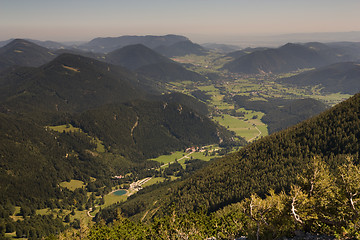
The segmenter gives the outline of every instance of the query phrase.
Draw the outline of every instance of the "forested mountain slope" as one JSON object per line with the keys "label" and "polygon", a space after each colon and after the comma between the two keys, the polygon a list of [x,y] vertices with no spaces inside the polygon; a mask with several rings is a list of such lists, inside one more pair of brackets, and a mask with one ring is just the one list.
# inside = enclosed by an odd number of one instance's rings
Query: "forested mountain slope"
{"label": "forested mountain slope", "polygon": [[266,123],[268,128],[269,134],[285,129],[294,125],[300,122],[316,115],[324,111],[327,107],[325,104],[318,100],[313,99],[309,98],[305,99],[295,99],[273,98],[268,98],[264,100],[259,100],[253,101],[247,96],[236,95],[231,99],[236,103],[238,107],[245,107],[243,108],[264,112],[265,114],[261,120]]}
{"label": "forested mountain slope", "polygon": [[295,178],[314,156],[321,156],[331,164],[336,165],[337,156],[344,154],[358,156],[360,144],[359,140],[360,134],[360,93],[348,100],[317,116],[288,129],[261,139],[239,151],[215,162],[208,167],[203,169],[171,191],[169,203],[173,204],[179,209],[186,211],[191,211],[202,208],[212,211],[218,209],[231,203],[239,201],[253,192],[264,194],[268,189],[283,190],[289,190],[290,184],[295,182]]}
{"label": "forested mountain slope", "polygon": [[183,105],[175,102],[171,101],[135,101],[120,105],[112,105],[91,110],[83,113],[74,121],[74,125],[78,126],[91,135],[100,138],[108,149],[115,149],[124,156],[129,159],[141,159],[150,158],[177,150],[183,149],[186,147],[196,145],[204,145],[212,143],[218,143],[222,141],[231,141],[231,135],[223,128],[214,124],[211,120],[203,116]]}
{"label": "forested mountain slope", "polygon": [[202,81],[206,80],[206,78],[197,73],[188,70],[179,64],[145,46],[140,44],[131,45],[118,49],[107,54],[105,60],[110,63],[115,65],[119,65],[125,67],[143,75],[151,78],[155,81],[163,82],[180,81]]}
{"label": "forested mountain slope", "polygon": [[297,44],[289,43],[276,49],[269,49],[257,51],[241,56],[234,60],[224,65],[223,68],[231,72],[250,74],[263,73],[281,73],[295,71],[299,69],[320,67],[329,64],[346,60],[347,58],[339,54],[338,49],[330,49],[324,44],[325,49],[314,44],[301,45]]}
{"label": "forested mountain slope", "polygon": [[[68,116],[70,122],[81,129],[81,132],[65,133],[58,133],[28,120],[21,120],[12,116],[0,114],[0,138],[1,142],[0,151],[1,162],[0,169],[0,182],[1,202],[9,201],[13,204],[25,204],[35,207],[45,207],[46,199],[60,199],[64,196],[58,191],[57,184],[61,181],[76,179],[87,180],[90,176],[101,179],[105,176],[109,179],[111,175],[119,171],[123,171],[132,166],[131,160],[138,164],[145,163],[145,159],[194,145],[200,145],[225,141],[231,141],[231,135],[205,117],[198,114],[185,106],[168,102],[135,101],[131,103],[105,106],[100,108],[87,111],[77,116]],[[103,157],[96,152],[96,145],[93,138],[99,139],[104,145],[105,149],[120,156],[111,162],[104,161]]]}
{"label": "forested mountain slope", "polygon": [[52,60],[55,56],[49,49],[45,48],[28,41],[21,39],[15,39],[4,46],[0,48],[0,71],[12,66],[22,66],[37,67],[42,65]]}
{"label": "forested mountain slope", "polygon": [[2,108],[8,112],[19,112],[43,111],[59,113],[60,112],[77,112],[110,103],[121,102],[142,98],[150,92],[156,92],[154,83],[146,78],[137,76],[128,70],[118,66],[111,65],[92,59],[70,54],[63,54],[49,63],[38,68],[30,68],[16,69],[0,77],[0,97]]}
{"label": "forested mountain slope", "polygon": [[329,92],[336,93],[338,92],[350,94],[357,94],[360,90],[360,63],[354,62],[345,62],[341,63],[338,63],[327,66],[307,72],[302,73],[288,78],[284,78],[279,80],[280,82],[285,83],[293,84],[299,86],[319,86],[323,92]]}
{"label": "forested mountain slope", "polygon": [[122,36],[118,37],[96,38],[78,47],[82,49],[88,51],[107,53],[123,47],[129,45],[138,44],[142,44],[150,48],[155,48],[161,46],[166,46],[171,45],[178,42],[188,40],[185,36],[174,35],[168,34],[170,35],[158,36],[149,35],[143,36]]}
{"label": "forested mountain slope", "polygon": [[[263,196],[271,189],[278,191],[289,191],[291,185],[297,181],[296,176],[301,174],[312,158],[319,156],[326,161],[333,168],[339,165],[343,155],[353,155],[358,162],[360,127],[360,93],[348,100],[339,104],[319,115],[287,129],[260,139],[237,152],[216,160],[207,167],[199,171],[186,180],[155,190],[145,192],[141,195],[135,196],[120,207],[126,212],[140,204],[141,208],[134,212],[138,216],[142,216],[147,209],[154,208],[153,213],[159,215],[168,214],[174,209],[179,213],[183,213],[201,210],[208,212],[212,212],[231,204],[241,201],[253,193],[257,193]],[[152,199],[150,204],[141,199]],[[158,202],[153,206],[154,201]]]}
{"label": "forested mountain slope", "polygon": [[172,57],[190,55],[188,54],[201,55],[205,55],[207,52],[207,50],[201,46],[192,42],[189,40],[184,40],[186,41],[181,41],[168,46],[160,46],[154,49],[156,51],[167,57]]}

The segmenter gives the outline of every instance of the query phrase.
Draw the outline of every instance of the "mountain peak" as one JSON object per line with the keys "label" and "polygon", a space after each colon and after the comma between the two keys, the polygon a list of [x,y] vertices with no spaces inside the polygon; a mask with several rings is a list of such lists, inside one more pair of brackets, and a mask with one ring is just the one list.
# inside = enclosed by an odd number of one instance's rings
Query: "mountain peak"
{"label": "mountain peak", "polygon": [[164,62],[171,62],[171,60],[163,56],[151,49],[147,47],[142,44],[136,44],[132,45],[129,45],[111,52],[106,56],[106,60],[111,64],[120,65],[133,70],[146,65]]}
{"label": "mountain peak", "polygon": [[14,39],[6,45],[0,49],[0,71],[6,68],[13,66],[24,66],[37,67],[42,65],[48,62],[54,58],[54,54],[48,49],[26,40],[22,39]]}

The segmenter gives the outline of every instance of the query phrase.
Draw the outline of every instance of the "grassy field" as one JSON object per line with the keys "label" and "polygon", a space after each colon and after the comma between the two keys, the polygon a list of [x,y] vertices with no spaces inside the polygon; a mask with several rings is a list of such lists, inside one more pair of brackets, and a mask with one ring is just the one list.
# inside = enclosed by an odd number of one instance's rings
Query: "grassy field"
{"label": "grassy field", "polygon": [[151,185],[159,183],[164,181],[166,179],[162,177],[153,177],[152,179],[148,181],[144,184],[141,186],[144,187],[151,186]]}
{"label": "grassy field", "polygon": [[60,186],[68,189],[72,191],[73,191],[78,188],[83,188],[85,187],[85,183],[83,181],[77,180],[72,180],[69,182],[62,182],[61,181]]}
{"label": "grassy field", "polygon": [[187,154],[183,151],[177,151],[169,155],[163,155],[153,159],[149,159],[152,160],[159,162],[163,164],[166,164],[170,162],[174,162],[174,161],[179,159],[185,156]]}
{"label": "grassy field", "polygon": [[[267,126],[260,120],[264,113],[260,112],[246,110],[242,108],[242,109],[237,110],[245,113],[244,118],[240,118],[228,115],[229,114],[224,114],[220,117],[214,117],[214,120],[231,131],[235,132],[236,136],[243,137],[248,141],[252,139],[260,134],[260,136],[264,136],[268,135]],[[257,116],[257,118],[253,119],[254,116]],[[259,130],[254,127],[256,126]]]}

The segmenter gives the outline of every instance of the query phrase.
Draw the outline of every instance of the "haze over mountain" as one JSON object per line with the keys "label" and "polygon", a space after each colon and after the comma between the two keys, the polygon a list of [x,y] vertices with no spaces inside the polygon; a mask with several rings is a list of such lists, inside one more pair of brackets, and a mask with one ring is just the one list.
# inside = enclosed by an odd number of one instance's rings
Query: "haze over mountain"
{"label": "haze over mountain", "polygon": [[28,41],[20,39],[15,39],[4,46],[0,48],[0,71],[12,66],[22,66],[37,67],[48,62],[56,56],[48,49],[40,46]]}
{"label": "haze over mountain", "polygon": [[141,44],[150,48],[156,48],[160,46],[166,46],[171,45],[175,43],[188,40],[187,38],[182,36],[176,35],[171,35],[157,36],[148,35],[144,36],[124,36],[116,37],[100,38],[96,38],[87,43],[80,46],[79,47],[84,50],[89,51],[107,53],[123,47],[128,45]]}
{"label": "haze over mountain", "polygon": [[155,81],[165,82],[178,81],[184,81],[188,80],[193,81],[202,81],[206,80],[206,78],[197,73],[188,70],[183,67],[179,64],[163,56],[151,49],[141,44],[134,45],[130,45],[114,51],[107,54],[104,60],[112,64],[120,65],[151,78]]}
{"label": "haze over mountain", "polygon": [[280,82],[285,83],[293,84],[299,86],[319,86],[322,92],[328,92],[337,93],[339,92],[349,94],[357,94],[360,90],[360,63],[354,62],[344,62],[342,63],[337,63],[317,69],[299,74],[288,78],[284,78],[279,80]]}
{"label": "haze over mountain", "polygon": [[318,43],[308,43],[303,45],[289,43],[277,49],[269,49],[261,51],[256,51],[246,55],[241,56],[234,60],[224,65],[224,68],[232,72],[252,74],[250,73],[278,73],[294,71],[306,68],[314,68],[337,62],[353,60],[358,57],[356,54],[350,55],[340,48],[332,48],[324,44]]}
{"label": "haze over mountain", "polygon": [[161,55],[149,48],[141,44],[137,44],[135,45],[129,45],[111,52],[106,55],[106,61],[112,64],[116,65],[120,65],[132,70],[134,70],[140,67],[147,65],[161,63],[176,63]]}
{"label": "haze over mountain", "polygon": [[220,52],[227,53],[233,52],[237,50],[240,50],[241,48],[240,46],[227,44],[213,43],[204,43],[200,45],[207,49],[211,50],[215,50]]}
{"label": "haze over mountain", "polygon": [[257,48],[247,48],[240,50],[234,51],[227,54],[226,55],[225,57],[230,57],[235,58],[233,59],[239,58],[246,55],[256,51],[261,51],[269,49],[270,48],[263,47],[259,47]]}
{"label": "haze over mountain", "polygon": [[167,57],[183,56],[191,54],[198,55],[205,55],[207,51],[207,50],[198,44],[196,44],[190,41],[191,40],[185,40],[187,41],[182,41],[175,43],[171,45],[164,45],[154,48],[154,50],[158,52]]}

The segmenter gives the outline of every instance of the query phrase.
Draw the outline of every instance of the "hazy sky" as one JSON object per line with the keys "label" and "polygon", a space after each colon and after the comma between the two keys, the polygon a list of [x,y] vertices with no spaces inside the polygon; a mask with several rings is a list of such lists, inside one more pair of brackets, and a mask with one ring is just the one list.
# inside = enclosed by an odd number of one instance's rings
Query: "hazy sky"
{"label": "hazy sky", "polygon": [[89,40],[95,37],[130,35],[144,35],[148,34],[159,35],[171,33],[185,35],[196,41],[207,37],[219,40],[225,36],[235,36],[276,34],[304,32],[331,32],[360,31],[360,0],[206,0],[54,0],[0,0],[0,40],[5,40],[11,38],[31,38],[43,40],[68,41],[77,40]]}

